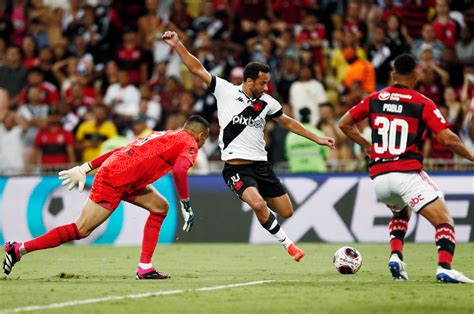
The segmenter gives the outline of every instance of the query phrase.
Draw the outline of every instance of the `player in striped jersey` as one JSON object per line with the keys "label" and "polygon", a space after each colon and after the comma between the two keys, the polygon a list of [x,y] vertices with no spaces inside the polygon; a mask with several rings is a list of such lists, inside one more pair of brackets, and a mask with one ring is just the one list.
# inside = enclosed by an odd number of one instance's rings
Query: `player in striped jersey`
{"label": "player in striped jersey", "polygon": [[[423,169],[422,136],[427,127],[440,139],[440,141],[455,153],[473,162],[474,155],[465,148],[458,137],[448,128],[448,124],[433,101],[413,89],[417,81],[416,60],[412,55],[404,54],[395,58],[392,78],[395,84],[379,91],[372,93],[351,109],[342,117],[339,126],[346,135],[364,148],[370,157],[369,175],[373,179],[378,200],[386,204],[393,211],[393,216],[389,224],[391,255],[389,262],[389,268],[394,279],[408,280],[408,276],[402,253],[404,240],[412,210],[423,216],[436,228],[435,239],[438,250],[438,267],[435,275],[439,281],[457,283],[474,283],[473,281],[451,267],[455,246],[455,237],[454,222],[448,211],[447,205],[442,194]],[[372,130],[372,144],[365,140],[357,129],[356,123],[369,118],[369,124]]]}

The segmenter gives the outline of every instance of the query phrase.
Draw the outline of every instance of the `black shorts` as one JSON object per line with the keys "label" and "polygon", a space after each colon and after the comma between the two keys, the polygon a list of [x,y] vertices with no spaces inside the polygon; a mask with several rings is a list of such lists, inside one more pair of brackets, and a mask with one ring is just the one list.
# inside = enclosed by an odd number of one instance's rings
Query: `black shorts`
{"label": "black shorts", "polygon": [[226,163],[222,172],[224,180],[231,190],[233,191],[241,198],[246,188],[253,186],[257,188],[262,197],[276,197],[281,196],[287,193],[286,189],[273,171],[271,163],[266,161],[257,161],[251,164],[239,165],[233,165]]}

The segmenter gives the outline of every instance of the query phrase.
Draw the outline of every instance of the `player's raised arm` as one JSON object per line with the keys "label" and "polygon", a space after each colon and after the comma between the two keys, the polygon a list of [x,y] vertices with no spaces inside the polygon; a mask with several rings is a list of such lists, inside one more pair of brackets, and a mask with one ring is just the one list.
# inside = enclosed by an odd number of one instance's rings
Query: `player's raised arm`
{"label": "player's raised arm", "polygon": [[77,166],[67,170],[60,171],[58,174],[60,180],[62,180],[62,185],[68,185],[67,187],[70,191],[77,185],[80,193],[84,189],[86,178],[86,174],[94,169],[99,168],[102,164],[106,160],[115,152],[122,148],[117,148],[98,157],[90,162],[83,163],[81,166]]}
{"label": "player's raised arm", "polygon": [[212,76],[204,67],[200,61],[186,49],[179,39],[177,33],[173,31],[168,31],[163,34],[162,39],[176,51],[190,72],[197,76],[205,83],[209,86],[211,83]]}
{"label": "player's raised arm", "polygon": [[291,132],[297,134],[310,140],[320,145],[325,145],[331,149],[335,149],[335,140],[330,137],[321,137],[308,130],[298,121],[284,114],[274,119],[277,123]]}

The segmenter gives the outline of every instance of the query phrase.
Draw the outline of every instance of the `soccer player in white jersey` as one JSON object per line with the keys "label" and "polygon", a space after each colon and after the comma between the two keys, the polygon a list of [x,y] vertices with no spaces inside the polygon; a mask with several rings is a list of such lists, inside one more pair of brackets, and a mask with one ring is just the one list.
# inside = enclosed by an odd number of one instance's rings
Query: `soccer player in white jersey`
{"label": "soccer player in white jersey", "polygon": [[218,117],[220,129],[219,140],[222,158],[225,162],[223,177],[228,186],[245,202],[251,207],[262,226],[282,244],[297,263],[304,256],[304,252],[293,243],[284,232],[274,215],[269,208],[284,218],[290,217],[293,213],[293,207],[285,188],[273,171],[272,166],[267,160],[267,154],[265,150],[264,129],[267,117],[272,119],[290,131],[322,145],[335,149],[335,140],[328,137],[320,137],[306,129],[301,123],[283,114],[282,107],[279,102],[267,94],[270,68],[266,65],[255,62],[249,63],[244,69],[244,81],[241,86],[234,85],[223,79],[211,75],[204,67],[197,58],[190,54],[181,42],[175,32],[168,31],[163,34],[163,40],[175,50],[189,70],[207,84],[217,99]]}

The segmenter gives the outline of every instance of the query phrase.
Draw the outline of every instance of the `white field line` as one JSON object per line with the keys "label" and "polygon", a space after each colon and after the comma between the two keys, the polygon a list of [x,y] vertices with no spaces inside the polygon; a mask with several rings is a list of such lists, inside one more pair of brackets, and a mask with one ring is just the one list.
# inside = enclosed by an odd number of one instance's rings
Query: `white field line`
{"label": "white field line", "polygon": [[255,285],[273,282],[275,280],[259,280],[261,281],[256,281],[233,284],[197,288],[195,289],[168,290],[163,291],[149,292],[138,294],[132,294],[121,296],[113,296],[98,298],[80,300],[49,304],[50,305],[40,305],[21,307],[0,310],[0,314],[44,310],[61,308],[73,306],[90,304],[129,299],[145,298],[155,296],[179,294],[192,291],[201,292],[211,291],[232,288]]}

